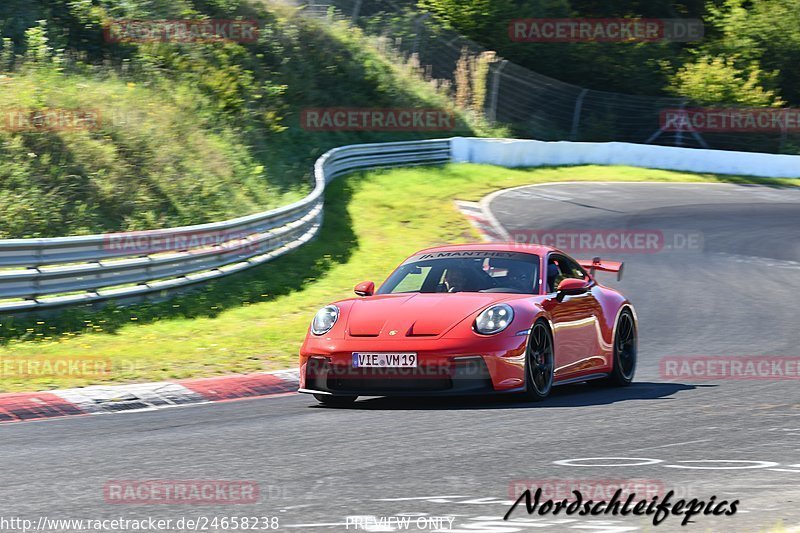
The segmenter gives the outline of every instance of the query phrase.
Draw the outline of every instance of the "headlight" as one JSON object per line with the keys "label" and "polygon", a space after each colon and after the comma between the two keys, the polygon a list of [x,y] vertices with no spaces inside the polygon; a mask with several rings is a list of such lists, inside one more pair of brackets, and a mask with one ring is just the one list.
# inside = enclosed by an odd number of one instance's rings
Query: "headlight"
{"label": "headlight", "polygon": [[329,305],[319,310],[313,320],[311,328],[312,333],[316,335],[323,335],[332,329],[336,322],[339,316],[339,308],[333,305]]}
{"label": "headlight", "polygon": [[498,304],[487,309],[480,313],[476,319],[475,324],[475,329],[479,334],[489,335],[498,333],[505,330],[514,318],[514,312],[511,306],[504,304]]}

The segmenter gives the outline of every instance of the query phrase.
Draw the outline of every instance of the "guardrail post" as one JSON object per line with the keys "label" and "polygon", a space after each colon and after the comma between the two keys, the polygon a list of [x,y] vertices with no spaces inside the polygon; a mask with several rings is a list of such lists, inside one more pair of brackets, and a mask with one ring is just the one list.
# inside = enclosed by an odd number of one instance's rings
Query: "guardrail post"
{"label": "guardrail post", "polygon": [[499,65],[495,70],[492,82],[492,93],[490,99],[490,107],[487,113],[487,119],[492,123],[496,122],[497,107],[498,101],[499,88],[501,80],[501,75],[502,71],[508,62],[508,60],[501,60]]}

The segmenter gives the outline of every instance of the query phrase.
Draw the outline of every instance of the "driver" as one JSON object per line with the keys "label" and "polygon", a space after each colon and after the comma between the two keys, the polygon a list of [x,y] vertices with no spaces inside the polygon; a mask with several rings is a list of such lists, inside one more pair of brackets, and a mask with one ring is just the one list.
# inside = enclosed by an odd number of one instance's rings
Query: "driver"
{"label": "driver", "polygon": [[509,280],[513,282],[514,286],[523,293],[531,293],[534,285],[533,274],[534,269],[530,265],[522,263],[513,266],[509,273]]}
{"label": "driver", "polygon": [[518,261],[510,261],[498,260],[493,263],[494,267],[507,270],[506,276],[499,283],[508,288],[527,294],[531,293],[533,289],[534,283],[533,275],[535,270],[531,264]]}
{"label": "driver", "polygon": [[457,292],[467,291],[470,280],[470,276],[468,272],[465,268],[458,266],[448,268],[445,274],[444,281],[446,291],[450,293]]}

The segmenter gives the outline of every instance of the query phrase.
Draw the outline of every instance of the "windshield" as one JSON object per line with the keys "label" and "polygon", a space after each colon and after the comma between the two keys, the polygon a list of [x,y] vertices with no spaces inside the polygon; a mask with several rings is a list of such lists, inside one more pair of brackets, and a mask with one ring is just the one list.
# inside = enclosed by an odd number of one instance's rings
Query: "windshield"
{"label": "windshield", "polygon": [[440,252],[417,255],[406,261],[390,276],[376,294],[423,293],[492,292],[502,293],[534,294],[538,292],[538,275],[539,259],[537,255],[510,252],[460,251],[458,252]]}

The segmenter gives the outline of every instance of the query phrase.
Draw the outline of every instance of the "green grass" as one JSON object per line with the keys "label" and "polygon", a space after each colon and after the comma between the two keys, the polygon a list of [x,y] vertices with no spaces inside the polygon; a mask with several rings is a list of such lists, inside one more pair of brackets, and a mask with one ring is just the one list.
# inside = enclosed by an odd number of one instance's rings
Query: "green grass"
{"label": "green grass", "polygon": [[3,317],[0,334],[7,341],[0,349],[0,358],[42,359],[103,357],[113,361],[112,372],[97,378],[61,377],[22,378],[6,375],[0,377],[1,391],[35,390],[113,382],[150,381],[292,367],[313,312],[326,303],[351,296],[354,284],[368,279],[379,283],[399,261],[419,249],[430,245],[478,240],[477,234],[454,206],[454,200],[477,200],[494,190],[526,184],[565,181],[626,181],[763,183],[775,186],[797,186],[792,180],[764,180],[620,167],[587,166],[515,170],[481,165],[460,164],[434,168],[400,169],[354,175],[334,181],[326,193],[326,220],[317,240],[269,264],[225,279],[167,302],[96,311],[76,310],[58,316],[57,320]]}
{"label": "green grass", "polygon": [[[211,3],[186,0],[158,0],[100,3],[70,2],[66,13],[55,13],[23,0],[0,1],[0,37],[0,45],[0,239],[81,235],[111,231],[132,231],[219,221],[290,203],[308,192],[312,163],[329,148],[346,144],[416,139],[431,136],[425,132],[306,131],[299,122],[303,109],[313,107],[445,109],[456,113],[456,131],[437,133],[433,136],[472,135],[503,135],[503,130],[486,126],[482,120],[454,110],[448,93],[427,81],[411,63],[383,52],[377,41],[340,22],[327,23],[304,18],[290,8],[242,0]],[[243,17],[263,21],[259,43],[168,43],[114,44],[103,41],[103,22],[115,18],[177,18],[202,16],[224,18]],[[28,128],[22,132],[4,126],[5,117],[45,110],[99,111],[100,123],[95,127],[68,131]]]}
{"label": "green grass", "polygon": [[234,126],[222,123],[212,128],[202,116],[210,103],[186,85],[169,87],[131,82],[114,75],[66,74],[44,69],[16,73],[0,92],[0,110],[66,109],[87,110],[99,113],[99,128],[90,130],[39,132],[0,132],[0,164],[0,206],[0,238],[56,236],[118,230],[141,230],[183,224],[210,222],[278,206],[300,198],[309,189],[300,175],[273,175],[274,169],[259,161]]}

